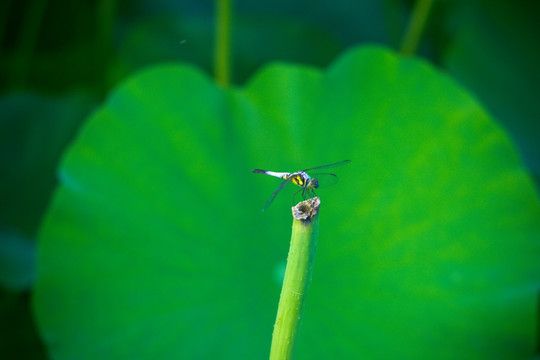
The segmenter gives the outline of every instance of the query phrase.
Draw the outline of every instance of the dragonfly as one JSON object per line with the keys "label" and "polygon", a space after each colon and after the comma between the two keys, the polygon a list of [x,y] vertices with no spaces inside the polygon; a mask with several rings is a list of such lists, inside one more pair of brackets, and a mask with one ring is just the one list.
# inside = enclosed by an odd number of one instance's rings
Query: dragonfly
{"label": "dragonfly", "polygon": [[307,174],[307,171],[327,169],[344,165],[350,162],[350,160],[344,160],[335,163],[314,167],[291,173],[289,172],[278,172],[256,169],[250,170],[254,173],[259,173],[280,178],[284,180],[273,193],[267,201],[263,209],[264,212],[271,204],[280,191],[288,184],[291,183],[300,187],[293,195],[293,204],[296,194],[301,193],[304,200],[309,197],[316,196],[314,190],[320,186],[319,180],[326,179],[325,183],[328,185],[337,182],[337,175],[330,173],[317,173],[312,177]]}

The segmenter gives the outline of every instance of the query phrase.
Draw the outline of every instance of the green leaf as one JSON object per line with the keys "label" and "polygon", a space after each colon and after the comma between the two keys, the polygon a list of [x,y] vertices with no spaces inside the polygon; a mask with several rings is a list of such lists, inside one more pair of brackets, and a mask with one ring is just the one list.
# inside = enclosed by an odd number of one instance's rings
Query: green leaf
{"label": "green leaf", "polygon": [[94,106],[94,101],[87,94],[73,93],[62,96],[48,96],[41,94],[25,92],[8,94],[0,98],[0,174],[0,242],[4,236],[11,239],[22,237],[34,239],[40,222],[56,184],[55,170],[62,153],[75,134],[78,127]]}
{"label": "green leaf", "polygon": [[35,242],[14,233],[8,233],[1,231],[0,234],[0,289],[8,289],[12,291],[21,291],[31,289],[35,278]]}
{"label": "green leaf", "polygon": [[319,248],[298,347],[298,359],[417,358],[452,359],[525,358],[535,350],[535,310],[540,270],[540,210],[531,182],[507,137],[470,96],[447,77],[416,59],[403,59],[384,49],[368,47],[347,52],[326,71],[278,63],[264,69],[243,89],[223,90],[192,67],[176,65],[157,67],[138,74],[118,88],[88,123],[66,155],[60,170],[61,182],[41,231],[35,306],[40,329],[53,357],[60,359],[147,359],[166,358],[255,359],[267,357],[290,233],[291,188],[283,191],[265,214],[259,211],[280,180],[248,172],[251,168],[292,171],[351,158],[351,164],[334,170],[342,180],[335,186],[318,192],[321,197]]}
{"label": "green leaf", "polygon": [[28,92],[18,92],[3,95],[0,99],[0,309],[0,358],[11,359],[39,359],[46,358],[46,354],[35,327],[28,291],[32,289],[35,278],[36,236],[38,228],[56,184],[55,171],[62,152],[75,134],[77,128],[95,104],[93,99],[86,94],[80,93],[69,93],[59,96],[54,96]]}

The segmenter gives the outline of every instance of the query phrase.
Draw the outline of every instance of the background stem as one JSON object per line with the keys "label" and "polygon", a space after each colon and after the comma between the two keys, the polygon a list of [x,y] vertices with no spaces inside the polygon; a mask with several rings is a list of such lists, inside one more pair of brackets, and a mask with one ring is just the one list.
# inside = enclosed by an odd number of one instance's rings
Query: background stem
{"label": "background stem", "polygon": [[415,7],[414,7],[409,25],[404,37],[401,48],[400,52],[404,55],[413,55],[416,51],[426,22],[431,8],[434,0],[417,0]]}
{"label": "background stem", "polygon": [[215,69],[215,76],[217,84],[225,87],[229,85],[230,81],[230,68],[231,58],[230,50],[232,6],[232,0],[216,0],[216,26],[215,49],[215,59],[214,63]]}
{"label": "background stem", "polygon": [[[270,360],[284,360],[292,358],[297,332],[301,322],[306,295],[310,282],[317,244],[318,230],[318,216],[319,198],[313,198],[300,203],[292,210],[294,216],[291,240],[287,263],[272,339],[270,355]],[[294,209],[305,205],[308,209],[302,209],[303,213],[309,212],[310,216],[306,219],[301,220],[296,216]]]}

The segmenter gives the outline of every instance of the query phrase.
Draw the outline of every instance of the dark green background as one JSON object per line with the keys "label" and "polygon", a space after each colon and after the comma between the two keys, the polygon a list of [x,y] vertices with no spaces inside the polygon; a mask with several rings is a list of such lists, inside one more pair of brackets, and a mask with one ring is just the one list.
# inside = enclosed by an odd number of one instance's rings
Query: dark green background
{"label": "dark green background", "polygon": [[[37,0],[24,2],[8,1],[1,4],[0,35],[1,46],[0,69],[2,97],[0,101],[0,236],[1,324],[0,357],[41,358],[47,357],[34,325],[34,315],[29,305],[35,277],[35,246],[39,228],[57,181],[56,171],[62,154],[88,116],[103,103],[112,89],[138,71],[159,63],[189,63],[211,76],[215,17],[212,2],[162,2],[56,1]],[[418,54],[463,87],[507,133],[518,154],[511,164],[524,163],[523,171],[538,182],[540,178],[540,112],[537,99],[540,92],[540,26],[536,18],[539,8],[537,2],[477,1],[439,1],[434,4]],[[261,2],[236,1],[232,58],[234,83],[241,89],[262,66],[272,61],[300,63],[325,69],[347,50],[357,45],[376,43],[397,51],[414,3],[397,1]],[[195,142],[194,149],[207,149],[217,156],[212,164],[218,177],[233,169],[237,174],[255,167],[275,165],[280,170],[341,160],[357,152],[345,146],[347,137],[359,132],[359,128],[347,128],[340,140],[328,147],[319,142],[312,144],[301,135],[292,135],[291,140],[303,154],[296,154],[294,146],[263,158],[260,149],[239,146],[227,154],[216,150],[211,140]],[[254,207],[262,206],[272,187],[257,188],[264,180],[241,175],[226,181],[243,183]],[[275,80],[289,69],[264,82],[264,73],[248,89],[255,89],[250,100],[262,108],[271,95]],[[426,92],[421,83],[416,93],[404,92],[374,94],[374,107],[362,109],[365,114],[377,107],[384,96],[394,99],[406,93],[413,98],[426,99]],[[350,355],[348,348],[355,340],[345,336],[336,343],[327,340],[344,359]],[[287,122],[268,131],[278,147],[289,130]],[[384,163],[384,155],[357,135],[359,146],[366,146],[375,163]],[[313,342],[324,341],[324,332],[314,331],[307,316],[305,337]],[[384,127],[381,143],[389,144],[394,132],[401,131],[403,124]],[[337,317],[327,323],[333,333],[345,330],[351,325]],[[284,241],[260,264],[282,258],[287,246]],[[214,128],[215,136],[231,136],[251,129]],[[330,124],[322,123],[318,129],[302,128],[318,140]],[[136,155],[114,147],[108,157],[132,158]],[[353,170],[342,169],[344,176],[360,174],[362,161],[356,158]],[[537,196],[530,192],[530,214],[538,214]],[[285,215],[270,220],[286,230],[289,225]],[[342,180],[334,192],[326,191],[336,197],[348,188]],[[404,224],[393,224],[399,229],[406,229],[411,222],[399,215]],[[432,254],[424,241],[416,253]],[[466,226],[491,224],[488,220],[477,219]],[[315,98],[312,92],[304,93],[301,89],[307,105]],[[388,340],[372,332],[372,344]],[[498,161],[487,173],[494,174],[502,170]],[[408,182],[399,181],[388,189],[402,189]],[[495,207],[490,216],[496,220],[503,212]],[[147,164],[134,164],[141,173],[148,171]],[[438,169],[421,175],[437,179]],[[277,114],[273,125],[286,120],[286,116]],[[53,253],[46,260],[55,263],[55,248],[47,247]],[[275,294],[275,288],[261,286],[264,292]],[[288,194],[284,196],[281,208],[288,208]],[[284,235],[273,229],[266,241],[271,241],[273,235]],[[343,285],[343,298],[347,298],[347,283],[338,283]],[[315,108],[305,116],[317,116],[319,109]],[[538,240],[537,226],[529,237]],[[394,282],[389,282],[389,291],[397,291]],[[274,307],[276,298],[269,298],[268,307]],[[464,197],[459,203],[466,204],[474,200]],[[529,253],[534,261],[537,244]],[[154,171],[167,171],[161,163]],[[313,292],[321,291],[314,279]],[[331,120],[346,118],[345,114],[339,114]],[[396,253],[404,253],[402,247],[395,247]],[[148,191],[149,183],[144,184],[141,191]],[[260,227],[269,226],[262,217]],[[537,279],[537,268],[529,279]],[[507,201],[506,192],[500,190],[500,195]],[[472,257],[473,267],[481,260]],[[266,90],[270,95],[257,100]],[[382,68],[380,74],[388,74],[388,68]],[[251,140],[264,143],[265,137]],[[474,185],[482,189],[480,178]],[[275,104],[286,104],[286,97]],[[414,106],[422,106],[422,102],[413,102]],[[218,156],[230,156],[226,161]],[[350,266],[360,259],[353,258]]]}

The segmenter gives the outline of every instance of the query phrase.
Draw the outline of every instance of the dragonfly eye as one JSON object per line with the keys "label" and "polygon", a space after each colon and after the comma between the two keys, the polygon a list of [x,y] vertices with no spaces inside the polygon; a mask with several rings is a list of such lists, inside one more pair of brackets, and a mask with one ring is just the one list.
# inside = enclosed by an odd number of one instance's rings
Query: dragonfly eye
{"label": "dragonfly eye", "polygon": [[310,187],[314,188],[318,188],[319,187],[319,183],[317,179],[316,178],[312,178],[314,179],[311,179],[310,183]]}

